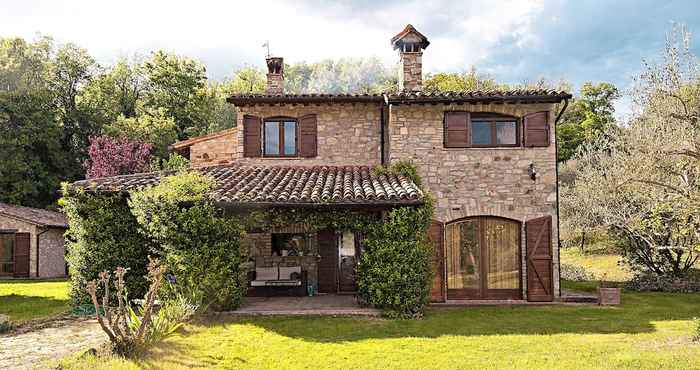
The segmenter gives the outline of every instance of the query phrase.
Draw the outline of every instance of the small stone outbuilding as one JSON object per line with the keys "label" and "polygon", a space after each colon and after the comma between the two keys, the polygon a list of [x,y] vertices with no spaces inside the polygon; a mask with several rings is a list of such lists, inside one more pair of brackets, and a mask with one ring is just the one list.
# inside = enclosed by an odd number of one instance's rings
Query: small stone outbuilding
{"label": "small stone outbuilding", "polygon": [[67,222],[63,214],[47,210],[11,205],[0,202],[0,278],[14,277],[19,278],[50,278],[67,276],[67,270],[65,258],[64,234],[68,227]]}

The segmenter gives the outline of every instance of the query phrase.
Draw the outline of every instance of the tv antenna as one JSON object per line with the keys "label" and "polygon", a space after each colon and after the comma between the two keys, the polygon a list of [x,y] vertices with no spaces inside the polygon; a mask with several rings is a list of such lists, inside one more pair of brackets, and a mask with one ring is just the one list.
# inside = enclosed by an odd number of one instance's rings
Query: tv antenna
{"label": "tv antenna", "polygon": [[269,40],[268,40],[261,46],[265,48],[266,48],[267,53],[266,54],[266,58],[270,58],[271,55],[270,52]]}

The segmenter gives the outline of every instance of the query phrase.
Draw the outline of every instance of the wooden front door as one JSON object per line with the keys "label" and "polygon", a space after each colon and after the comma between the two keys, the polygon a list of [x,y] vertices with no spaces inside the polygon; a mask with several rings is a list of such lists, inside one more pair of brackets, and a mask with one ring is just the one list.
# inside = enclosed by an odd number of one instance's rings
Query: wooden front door
{"label": "wooden front door", "polygon": [[317,236],[320,259],[318,265],[318,293],[336,293],[338,286],[337,272],[338,268],[338,253],[337,234],[332,230],[325,230],[318,232]]}
{"label": "wooden front door", "polygon": [[494,217],[472,217],[445,225],[445,243],[447,286],[447,299],[521,299],[520,246],[520,224],[515,221]]}
{"label": "wooden front door", "polygon": [[15,233],[14,260],[14,277],[29,277],[30,257],[30,233]]}
{"label": "wooden front door", "polygon": [[529,301],[542,302],[548,302],[553,300],[552,253],[552,236],[551,232],[552,222],[552,216],[547,216],[526,221],[527,268],[527,295]]}

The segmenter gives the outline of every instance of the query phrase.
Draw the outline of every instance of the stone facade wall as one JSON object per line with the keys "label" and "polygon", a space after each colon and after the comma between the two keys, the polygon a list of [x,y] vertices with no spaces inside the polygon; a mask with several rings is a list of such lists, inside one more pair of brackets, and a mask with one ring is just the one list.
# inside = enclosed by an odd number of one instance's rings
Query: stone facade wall
{"label": "stone facade wall", "polygon": [[[39,278],[66,276],[65,271],[65,251],[63,234],[65,230],[52,228],[40,236],[39,269]],[[16,232],[30,233],[29,272],[29,278],[37,278],[37,267],[36,263],[37,253],[37,234],[47,229],[42,228],[25,221],[4,215],[0,215],[0,230],[16,230]]]}
{"label": "stone facade wall", "polygon": [[58,229],[52,228],[40,236],[39,249],[39,276],[43,278],[56,277],[61,277],[66,276],[65,248],[64,229]]}
{"label": "stone facade wall", "polygon": [[322,104],[320,105],[244,106],[239,108],[237,127],[243,127],[243,116],[247,114],[257,116],[262,118],[278,116],[292,117],[296,118],[309,114],[317,114],[318,139],[317,146],[318,155],[313,158],[243,158],[243,130],[238,130],[235,153],[230,157],[239,161],[252,164],[279,165],[358,165],[374,166],[381,163],[381,153],[380,128],[381,116],[379,104]]}
{"label": "stone facade wall", "polygon": [[237,158],[238,135],[236,127],[235,129],[226,130],[225,134],[203,141],[193,144],[190,148],[190,160],[193,166],[213,165],[228,162]]}
{"label": "stone facade wall", "polygon": [[[559,292],[558,253],[556,159],[555,129],[550,128],[550,146],[545,148],[443,148],[443,120],[445,111],[456,110],[479,112],[493,112],[521,117],[528,113],[550,111],[550,126],[554,123],[555,106],[550,104],[515,105],[455,104],[450,105],[401,105],[392,107],[389,128],[390,162],[410,158],[417,166],[423,182],[436,199],[436,220],[443,222],[450,222],[461,218],[473,216],[498,216],[518,220],[523,224],[521,241],[525,240],[524,222],[530,219],[550,215],[553,219],[552,239],[554,268],[554,294]],[[523,241],[522,253],[523,291],[526,287],[525,245]],[[529,176],[528,168],[531,163],[535,165],[538,175],[534,182]]]}
{"label": "stone facade wall", "polygon": [[399,91],[418,91],[422,90],[422,52],[400,52],[399,73]]}

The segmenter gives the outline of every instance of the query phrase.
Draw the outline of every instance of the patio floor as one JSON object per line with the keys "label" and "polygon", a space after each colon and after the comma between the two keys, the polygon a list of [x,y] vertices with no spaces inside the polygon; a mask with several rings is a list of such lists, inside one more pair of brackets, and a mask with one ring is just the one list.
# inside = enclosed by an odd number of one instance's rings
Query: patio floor
{"label": "patio floor", "polygon": [[249,315],[348,315],[371,316],[381,316],[381,311],[376,309],[361,307],[357,302],[354,296],[350,295],[319,295],[310,297],[306,296],[302,297],[247,297],[244,304],[237,310],[229,312],[230,314]]}

